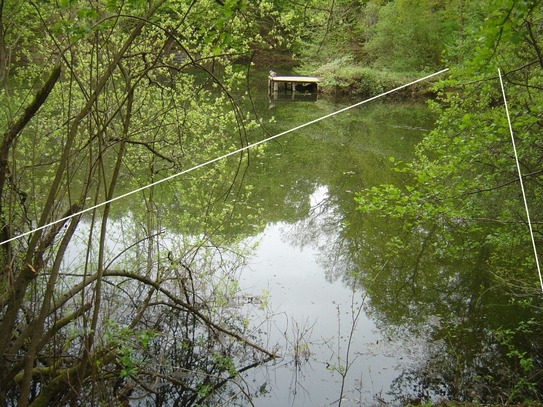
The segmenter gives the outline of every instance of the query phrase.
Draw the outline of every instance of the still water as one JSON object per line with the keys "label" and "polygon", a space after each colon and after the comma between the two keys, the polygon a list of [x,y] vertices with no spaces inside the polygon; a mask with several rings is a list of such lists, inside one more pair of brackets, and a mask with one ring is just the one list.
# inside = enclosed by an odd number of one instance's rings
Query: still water
{"label": "still water", "polygon": [[[202,170],[161,185],[152,192],[161,199],[153,209],[157,217],[146,217],[147,209],[134,200],[118,202],[116,216],[112,216],[108,264],[140,268],[144,274],[150,261],[156,261],[162,279],[193,303],[209,311],[210,317],[280,356],[256,368],[262,356],[235,341],[229,342],[207,324],[198,324],[184,312],[158,309],[148,316],[159,317],[150,353],[160,358],[144,359],[146,370],[165,369],[184,385],[168,384],[135,394],[136,405],[196,405],[201,392],[205,401],[207,380],[220,372],[217,388],[229,383],[216,397],[223,405],[286,406],[402,406],[414,401],[447,399],[485,403],[541,397],[542,336],[540,298],[510,294],[510,285],[492,274],[491,252],[483,227],[470,240],[440,239],[439,225],[418,225],[405,231],[400,220],[357,212],[356,193],[385,183],[406,184],[406,174],[394,170],[394,163],[412,161],[417,142],[432,128],[435,118],[423,101],[377,100],[285,135],[262,146],[240,161],[232,160],[237,185],[233,188],[226,165]],[[244,143],[256,142],[341,109],[353,102],[307,96],[267,98],[264,75],[253,93],[253,109],[249,108],[262,124],[245,133]],[[106,294],[114,299],[109,318],[129,319],[147,294],[130,280],[119,293],[116,279]],[[94,253],[86,232],[72,246],[65,260],[66,286],[72,286],[81,277],[70,272]],[[160,236],[155,247],[142,238],[155,231]],[[224,367],[226,362],[238,362],[239,375]],[[225,192],[211,181],[216,177],[225,185]],[[187,280],[193,285],[190,291],[184,287]]]}
{"label": "still water", "polygon": [[243,274],[242,285],[249,291],[264,291],[269,293],[270,306],[273,312],[269,344],[279,343],[284,357],[274,365],[268,367],[263,374],[268,383],[269,394],[253,401],[257,406],[297,405],[301,406],[336,405],[340,396],[342,373],[346,374],[343,405],[365,405],[375,399],[390,401],[387,392],[396,376],[400,363],[407,363],[420,351],[414,339],[409,336],[390,338],[385,331],[378,329],[370,316],[366,314],[364,292],[352,290],[340,281],[331,281],[326,279],[326,269],[319,261],[319,249],[310,245],[302,248],[296,247],[289,236],[295,226],[280,223],[268,226],[260,238],[261,245],[249,267]]}
{"label": "still water", "polygon": [[[400,174],[391,170],[391,159],[407,161],[411,158],[417,141],[432,128],[433,116],[422,102],[406,102],[378,101],[341,114],[287,135],[268,145],[265,154],[252,160],[246,178],[255,188],[254,195],[264,209],[265,230],[249,239],[247,243],[258,242],[258,248],[241,274],[241,288],[265,303],[261,315],[252,315],[254,326],[264,325],[267,338],[264,342],[270,348],[276,347],[281,357],[277,361],[247,375],[246,381],[260,384],[262,395],[253,400],[255,406],[316,406],[339,405],[368,405],[395,401],[389,392],[401,369],[420,360],[424,351],[420,336],[406,330],[402,332],[388,329],[371,311],[371,299],[363,286],[354,283],[354,276],[364,273],[363,265],[354,259],[373,249],[363,244],[357,246],[367,233],[391,233],[391,226],[384,222],[381,230],[373,230],[375,224],[361,225],[354,198],[357,191],[382,183],[400,180]],[[275,134],[345,107],[349,104],[300,95],[294,101],[289,96],[269,101],[268,110],[261,113],[264,120],[273,118],[273,122],[265,126],[270,134]]]}

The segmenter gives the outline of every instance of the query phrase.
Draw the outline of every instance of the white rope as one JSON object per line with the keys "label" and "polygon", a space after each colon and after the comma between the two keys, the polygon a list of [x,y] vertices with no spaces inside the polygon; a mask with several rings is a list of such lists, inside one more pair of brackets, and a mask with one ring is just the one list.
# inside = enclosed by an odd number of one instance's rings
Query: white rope
{"label": "white rope", "polygon": [[134,190],[98,204],[57,220],[23,233],[1,242],[0,245],[5,244],[56,224],[60,223],[88,212],[105,205],[124,198],[175,178],[242,152],[287,134],[321,121],[356,107],[397,91],[445,72],[449,70],[447,68],[393,89],[326,115],[265,139],[246,146],[200,164]]}
{"label": "white rope", "polygon": [[526,213],[529,230],[532,242],[536,265],[538,272],[541,288],[543,293],[543,281],[542,274],[539,262],[536,244],[532,227],[530,217],[528,205],[520,166],[516,147],[514,135],[513,131],[508,107],[501,72],[500,68],[498,71],[503,98],[510,134],[515,157],[519,180],[520,185],[524,202],[525,209]]}

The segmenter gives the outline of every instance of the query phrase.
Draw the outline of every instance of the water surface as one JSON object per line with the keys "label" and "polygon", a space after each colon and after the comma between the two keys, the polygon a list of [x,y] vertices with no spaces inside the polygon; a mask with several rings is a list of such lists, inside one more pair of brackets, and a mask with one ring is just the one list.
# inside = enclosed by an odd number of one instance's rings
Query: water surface
{"label": "water surface", "polygon": [[[393,163],[411,161],[417,143],[433,126],[434,118],[421,100],[400,102],[387,99],[369,103],[296,131],[268,144],[263,154],[253,157],[245,180],[254,187],[253,196],[262,208],[263,231],[247,240],[261,243],[241,276],[245,291],[263,294],[267,312],[252,315],[254,325],[266,328],[268,347],[276,347],[281,357],[277,363],[246,377],[248,383],[258,383],[262,395],[254,400],[255,406],[326,406],[341,405],[402,405],[422,400],[454,400],[481,403],[502,403],[526,397],[540,399],[541,333],[541,298],[515,294],[510,283],[492,273],[501,266],[493,263],[495,224],[482,224],[456,237],[455,225],[423,224],[404,230],[401,220],[358,212],[354,198],[357,191],[383,184],[406,185],[405,174],[393,170]],[[272,100],[257,99],[257,105],[268,135],[281,132],[345,107],[347,102],[289,96]]]}
{"label": "water surface", "polygon": [[[416,360],[421,350],[416,338],[407,332],[400,336],[387,330],[371,315],[370,299],[364,288],[354,282],[353,276],[363,273],[352,254],[352,242],[373,231],[374,225],[361,225],[353,195],[364,188],[400,179],[401,175],[391,170],[392,160],[410,160],[416,143],[432,126],[433,117],[422,102],[378,101],[340,114],[285,136],[267,146],[265,153],[252,161],[247,174],[247,182],[255,185],[254,196],[264,208],[265,231],[251,238],[259,242],[259,247],[242,274],[241,285],[247,292],[258,293],[266,297],[266,312],[254,317],[255,324],[263,323],[269,331],[268,346],[278,345],[282,359],[246,379],[266,383],[262,389],[265,394],[253,401],[256,406],[292,405],[297,406],[337,405],[343,384],[343,405],[366,405],[380,400],[392,401],[388,393],[400,367]],[[265,126],[271,135],[348,106],[346,102],[334,102],[324,98],[304,100],[304,95],[294,101],[288,97],[271,101],[263,117],[275,117],[275,122]],[[359,255],[367,248],[360,248]]]}

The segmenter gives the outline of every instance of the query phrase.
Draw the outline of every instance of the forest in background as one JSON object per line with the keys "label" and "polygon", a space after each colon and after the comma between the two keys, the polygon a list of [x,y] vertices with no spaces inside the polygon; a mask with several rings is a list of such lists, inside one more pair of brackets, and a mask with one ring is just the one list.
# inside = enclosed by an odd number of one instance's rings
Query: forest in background
{"label": "forest in background", "polygon": [[[447,66],[450,73],[433,85],[431,107],[438,116],[436,128],[418,145],[416,161],[395,164],[411,181],[405,185],[385,185],[360,192],[356,198],[361,219],[380,215],[401,221],[406,238],[391,237],[387,252],[375,261],[375,268],[394,263],[395,252],[412,251],[452,263],[468,250],[478,253],[475,263],[480,274],[480,297],[465,300],[466,316],[490,305],[483,299],[507,295],[526,319],[484,328],[479,334],[495,338],[510,360],[501,378],[473,375],[471,384],[490,400],[497,394],[509,401],[540,400],[543,367],[541,339],[541,289],[527,225],[497,72],[502,70],[537,248],[542,242],[543,6],[540,1],[338,0],[288,1],[200,0],[49,0],[39,1],[3,0],[0,4],[0,68],[2,140],[0,154],[0,238],[3,243],[38,226],[39,231],[0,245],[0,405],[68,405],[84,400],[92,404],[123,403],[131,397],[153,396],[155,405],[215,405],[235,397],[251,397],[250,390],[234,380],[243,371],[273,358],[274,351],[263,348],[242,317],[223,304],[237,289],[226,283],[243,258],[222,256],[237,239],[220,233],[230,224],[243,224],[235,205],[251,206],[251,186],[242,183],[248,157],[244,153],[192,177],[194,188],[174,195],[171,201],[160,201],[160,187],[143,190],[134,202],[92,206],[248,143],[248,131],[259,126],[234,96],[247,76],[246,61],[293,58],[299,72],[320,75],[326,93],[342,95],[374,95]],[[464,326],[460,322],[447,327],[449,334],[462,337]],[[191,230],[191,236],[178,239],[165,231]],[[371,276],[352,276],[371,290]],[[111,233],[117,234],[122,247],[111,250]],[[69,247],[80,247],[80,258],[69,258]],[[130,220],[113,214],[120,204]],[[204,207],[202,220],[188,215]],[[258,225],[258,207],[249,221]],[[417,288],[423,291],[429,282],[423,280]],[[227,200],[236,195],[236,205]]]}

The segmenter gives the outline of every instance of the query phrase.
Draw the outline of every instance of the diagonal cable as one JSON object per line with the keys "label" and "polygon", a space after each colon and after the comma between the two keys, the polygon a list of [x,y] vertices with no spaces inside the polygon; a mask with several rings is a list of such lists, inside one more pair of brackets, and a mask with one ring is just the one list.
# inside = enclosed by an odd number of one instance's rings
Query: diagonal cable
{"label": "diagonal cable", "polygon": [[119,200],[180,176],[209,165],[252,148],[321,121],[382,97],[393,93],[417,83],[427,80],[449,70],[447,68],[408,83],[382,93],[318,118],[262,140],[248,145],[197,165],[131,191],[82,210],[28,231],[1,242],[0,245],[10,242],[31,234],[35,232],[78,216],[113,202]]}
{"label": "diagonal cable", "polygon": [[524,202],[525,209],[527,218],[527,221],[532,242],[536,265],[539,277],[541,288],[543,293],[543,279],[538,257],[537,249],[534,235],[531,222],[528,204],[525,192],[524,184],[520,166],[515,142],[515,139],[512,127],[507,101],[500,69],[498,71],[503,98],[510,134],[518,173],[519,181]]}

